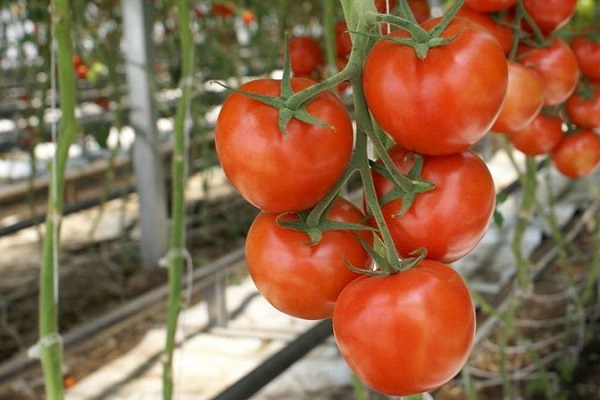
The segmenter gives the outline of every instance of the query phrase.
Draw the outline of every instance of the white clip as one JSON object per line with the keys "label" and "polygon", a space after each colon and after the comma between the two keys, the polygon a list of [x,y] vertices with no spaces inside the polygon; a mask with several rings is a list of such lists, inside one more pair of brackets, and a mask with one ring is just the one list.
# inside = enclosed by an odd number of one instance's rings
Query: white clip
{"label": "white clip", "polygon": [[37,343],[30,347],[27,352],[29,358],[35,359],[39,359],[41,355],[41,349],[50,347],[57,344],[59,345],[62,352],[63,341],[61,336],[57,333],[52,333],[39,339]]}

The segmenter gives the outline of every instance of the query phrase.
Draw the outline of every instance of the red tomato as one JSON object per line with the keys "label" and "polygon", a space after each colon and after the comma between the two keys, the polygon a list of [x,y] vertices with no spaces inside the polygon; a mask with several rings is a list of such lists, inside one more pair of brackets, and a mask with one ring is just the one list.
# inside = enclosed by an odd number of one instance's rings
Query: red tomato
{"label": "red tomato", "polygon": [[[333,93],[325,91],[306,105],[308,113],[333,127],[333,129],[305,123],[293,118],[288,125],[284,136],[278,128],[278,110],[242,94],[232,93],[224,103],[216,124],[215,135],[216,150],[223,169],[232,184],[246,200],[265,211],[274,212],[297,211],[312,207],[329,191],[343,173],[349,161],[353,145],[353,130],[350,118],[344,105]],[[240,86],[240,90],[272,96],[280,96],[280,80],[258,79]],[[292,89],[297,92],[310,86],[316,82],[303,78],[291,78]]]}
{"label": "red tomato", "polygon": [[579,68],[576,57],[568,45],[562,39],[557,37],[548,47],[534,48],[524,45],[519,48],[518,53],[519,61],[524,65],[536,71],[540,76],[544,82],[545,88],[545,105],[550,106],[557,105],[565,101],[575,90],[579,79]]}
{"label": "red tomato", "polygon": [[[447,154],[463,151],[483,137],[495,120],[503,103],[507,86],[508,70],[505,55],[495,38],[480,25],[463,18],[455,18],[443,32],[442,37],[457,37],[445,46],[431,48],[424,59],[420,60],[413,48],[382,39],[374,45],[366,59],[363,76],[365,98],[375,119],[396,143],[409,150],[427,154]],[[440,22],[440,17],[425,21],[423,27],[428,31]],[[395,37],[407,37],[405,30],[397,30],[391,34]]]}
{"label": "red tomato", "polygon": [[567,24],[574,14],[578,0],[523,0],[523,5],[528,14],[529,14],[540,30],[544,33],[550,33],[555,31]]}
{"label": "red tomato", "polygon": [[[433,190],[418,195],[413,205],[403,216],[397,216],[402,204],[402,199],[391,201],[381,207],[389,230],[393,238],[395,246],[401,257],[407,257],[419,247],[425,247],[427,251],[427,258],[444,262],[452,262],[461,258],[471,251],[480,241],[486,232],[491,221],[495,204],[495,189],[492,177],[484,161],[472,151],[439,156],[423,156],[424,162],[422,173],[423,179],[436,185]],[[396,146],[391,148],[389,153],[397,168],[403,173],[408,173],[415,161],[406,150]],[[377,195],[380,199],[393,188],[393,184],[381,175],[374,173],[373,177]]]}
{"label": "red tomato", "polygon": [[575,93],[565,102],[565,110],[571,122],[572,122],[581,128],[595,128],[600,127],[600,88],[596,88],[591,94],[589,98],[581,94]]}
{"label": "red tomato", "polygon": [[429,391],[442,385],[454,377],[464,365],[472,347],[475,331],[475,308],[468,288],[461,275],[445,264],[430,260],[423,260],[416,267],[389,276],[365,276],[352,281],[340,294],[333,313],[333,326],[335,339],[343,357],[354,372],[366,385],[379,392],[392,396],[402,396]]}
{"label": "red tomato", "polygon": [[[370,269],[371,259],[352,231],[333,230],[324,232],[321,240],[316,244],[307,244],[311,240],[307,234],[278,226],[276,220],[278,215],[270,213],[260,213],[249,230],[246,242],[246,258],[250,275],[262,296],[277,309],[289,315],[305,319],[316,319],[331,318],[338,295],[345,286],[361,275],[351,271],[345,261],[358,268]],[[356,206],[344,199],[338,197],[327,214],[329,219],[342,222],[361,223],[364,219],[364,215]],[[372,243],[372,234],[365,231],[361,234],[368,243]],[[283,221],[296,219],[296,216],[289,214],[282,217]]]}
{"label": "red tomato", "polygon": [[518,0],[465,0],[464,4],[470,7],[475,10],[483,12],[492,12],[504,10],[509,8],[516,4]]}
{"label": "red tomato", "polygon": [[587,77],[593,80],[600,80],[600,41],[595,41],[587,35],[580,35],[571,40],[570,45],[577,59],[582,74]]}
{"label": "red tomato", "polygon": [[289,44],[289,54],[292,73],[296,76],[309,76],[315,72],[323,63],[323,52],[317,40],[310,36],[298,36],[290,39]]}
{"label": "red tomato", "polygon": [[506,98],[500,113],[491,130],[497,132],[504,132],[504,133],[521,129],[530,123],[540,111],[544,102],[544,85],[540,76],[533,70],[519,63],[512,61],[508,61],[509,74]]}
{"label": "red tomato", "polygon": [[597,169],[600,164],[600,136],[591,130],[586,130],[568,136],[564,136],[560,143],[554,148],[550,155],[556,169],[565,176],[574,179],[581,178],[590,175]]}
{"label": "red tomato", "polygon": [[509,140],[514,147],[525,154],[532,156],[546,154],[552,150],[561,140],[563,136],[562,126],[563,122],[558,116],[549,116],[539,113],[531,123],[519,130],[509,132]]}
{"label": "red tomato", "polygon": [[467,6],[463,6],[457,13],[456,16],[466,18],[478,23],[488,30],[498,41],[504,52],[507,56],[509,54],[513,45],[514,37],[512,30],[509,26],[500,24],[491,17],[489,13],[477,11]]}
{"label": "red tomato", "polygon": [[408,4],[417,22],[422,23],[431,18],[429,3],[425,0],[408,0]]}
{"label": "red tomato", "polygon": [[338,57],[344,58],[348,57],[351,51],[352,47],[352,43],[351,38],[348,32],[347,23],[343,20],[338,20],[335,25],[336,50]]}
{"label": "red tomato", "polygon": [[376,6],[377,11],[381,13],[386,13],[389,9],[390,13],[395,7],[397,3],[397,0],[374,0],[375,8]]}
{"label": "red tomato", "polygon": [[83,64],[76,65],[75,72],[78,78],[83,80],[87,79],[88,75],[88,71],[89,71],[87,66]]}
{"label": "red tomato", "polygon": [[235,7],[232,3],[228,2],[224,2],[226,3],[216,3],[212,5],[212,7],[211,11],[213,15],[218,16],[224,17],[228,17],[233,15],[235,11]]}

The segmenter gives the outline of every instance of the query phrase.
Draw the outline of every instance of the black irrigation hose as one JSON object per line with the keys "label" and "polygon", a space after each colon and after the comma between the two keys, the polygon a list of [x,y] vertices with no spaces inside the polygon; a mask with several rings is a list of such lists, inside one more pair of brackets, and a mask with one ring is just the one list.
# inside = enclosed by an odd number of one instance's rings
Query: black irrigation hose
{"label": "black irrigation hose", "polygon": [[235,382],[210,400],[244,400],[248,399],[286,370],[288,368],[329,337],[332,335],[332,323],[331,319],[326,319],[319,322],[314,326],[299,336],[282,349],[271,356],[239,380]]}

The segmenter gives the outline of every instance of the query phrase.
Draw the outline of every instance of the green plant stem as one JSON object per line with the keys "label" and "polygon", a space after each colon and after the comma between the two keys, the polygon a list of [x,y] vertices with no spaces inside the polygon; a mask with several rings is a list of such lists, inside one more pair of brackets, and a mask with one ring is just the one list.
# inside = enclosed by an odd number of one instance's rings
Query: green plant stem
{"label": "green plant stem", "polygon": [[169,260],[169,291],[167,317],[167,331],[165,349],[165,358],[163,364],[163,399],[170,400],[173,395],[173,356],[176,345],[176,334],[179,315],[181,310],[182,274],[185,258],[185,200],[186,164],[186,122],[189,117],[190,102],[193,88],[194,48],[189,16],[190,4],[189,0],[178,0],[178,17],[180,37],[182,72],[180,85],[182,92],[177,109],[174,124],[174,145],[172,161],[172,221],[168,262]]}
{"label": "green plant stem", "polygon": [[75,118],[75,90],[74,67],[72,63],[73,46],[71,38],[71,31],[70,6],[68,0],[55,0],[52,10],[52,24],[58,51],[58,70],[59,93],[62,117],[60,123],[53,164],[50,177],[50,184],[47,217],[45,223],[45,234],[42,249],[42,262],[40,274],[39,321],[39,333],[40,339],[39,346],[47,399],[52,400],[64,399],[64,393],[61,368],[62,364],[62,351],[58,329],[58,296],[55,278],[57,276],[60,229],[62,215],[64,178],[69,148],[76,135],[77,129],[77,122]]}
{"label": "green plant stem", "polygon": [[325,0],[323,5],[324,7],[323,22],[325,33],[324,37],[325,39],[326,71],[326,78],[336,73],[337,71],[336,60],[337,48],[336,50],[335,31],[335,8],[336,0]]}

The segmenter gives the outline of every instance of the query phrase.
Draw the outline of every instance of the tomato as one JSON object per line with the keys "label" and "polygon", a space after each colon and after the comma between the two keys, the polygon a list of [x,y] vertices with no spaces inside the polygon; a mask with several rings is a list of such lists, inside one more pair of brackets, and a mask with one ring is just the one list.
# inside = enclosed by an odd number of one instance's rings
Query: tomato
{"label": "tomato", "polygon": [[[307,319],[319,319],[332,317],[334,305],[342,289],[351,281],[360,276],[349,268],[346,262],[358,268],[369,269],[372,260],[352,231],[334,230],[324,232],[321,240],[315,244],[309,244],[310,239],[307,234],[277,226],[277,214],[261,213],[255,219],[248,233],[246,244],[246,258],[250,275],[262,296],[278,310],[295,317]],[[333,221],[359,223],[364,220],[364,214],[353,204],[342,198],[337,198],[326,216]],[[362,234],[367,243],[372,243],[372,233],[364,230]],[[281,220],[297,219],[296,215],[286,214]]]}
{"label": "tomato", "polygon": [[574,15],[577,3],[577,0],[523,0],[523,5],[528,14],[529,14],[540,30],[544,33],[551,33],[563,27]]}
{"label": "tomato", "polygon": [[[492,177],[484,161],[477,155],[469,150],[465,152],[439,156],[423,156],[424,162],[422,173],[423,179],[436,185],[433,190],[418,195],[410,209],[402,216],[397,216],[402,204],[402,199],[394,200],[382,206],[382,211],[396,247],[401,257],[408,257],[410,253],[420,247],[427,248],[427,258],[444,262],[452,262],[463,257],[478,244],[486,232],[491,221],[495,204],[495,189]],[[414,158],[409,156],[407,151],[395,145],[388,152],[400,172],[407,173],[414,164]],[[393,184],[381,175],[374,172],[373,177],[377,195],[380,199],[393,188]]]}
{"label": "tomato", "polygon": [[523,45],[518,49],[518,60],[524,65],[536,71],[543,80],[545,88],[545,105],[550,106],[557,105],[565,101],[575,90],[579,79],[579,67],[575,55],[565,41],[557,37],[548,47],[534,48]]}
{"label": "tomato", "polygon": [[229,2],[224,2],[226,3],[216,3],[212,5],[211,11],[214,16],[227,17],[229,17],[233,15],[235,11],[235,5]]}
{"label": "tomato", "polygon": [[88,74],[89,70],[87,66],[83,64],[78,64],[80,65],[76,66],[75,71],[76,74],[79,79],[84,80],[88,77]]}
{"label": "tomato", "polygon": [[591,93],[589,98],[581,94],[575,93],[565,102],[565,110],[571,122],[572,122],[581,128],[595,128],[600,127],[600,88],[597,88]]}
{"label": "tomato", "polygon": [[466,18],[478,23],[488,30],[498,41],[504,52],[507,56],[509,54],[513,45],[514,37],[512,30],[509,26],[500,24],[491,17],[489,13],[477,11],[474,9],[464,5],[457,13],[456,16]]}
{"label": "tomato", "polygon": [[333,314],[334,336],[342,356],[356,375],[368,386],[377,391],[392,396],[402,396],[429,391],[442,385],[454,377],[465,364],[473,344],[475,332],[475,309],[468,287],[459,273],[443,263],[425,259],[413,268],[387,276],[367,276],[359,278],[347,285],[338,298]]}
{"label": "tomato", "polygon": [[540,76],[533,70],[519,63],[512,61],[508,61],[509,74],[506,98],[500,113],[491,130],[497,132],[504,132],[504,133],[521,129],[530,123],[540,111],[544,102],[544,85]]}
{"label": "tomato", "polygon": [[[368,106],[377,122],[396,143],[409,150],[427,154],[447,154],[463,151],[483,137],[495,120],[503,103],[507,86],[508,70],[505,55],[495,38],[480,25],[463,18],[454,18],[441,36],[457,38],[445,46],[431,48],[424,59],[420,60],[413,48],[386,40],[380,40],[373,46],[366,59],[363,74],[365,96]],[[422,26],[429,31],[440,22],[439,17],[426,21]],[[403,30],[398,30],[390,34],[395,37],[405,38],[408,34]]]}
{"label": "tomato", "polygon": [[381,13],[386,13],[389,9],[390,13],[395,7],[397,3],[397,0],[374,0],[375,8],[376,6],[377,11]]}
{"label": "tomato", "polygon": [[593,80],[600,80],[600,42],[595,41],[586,35],[580,35],[573,38],[570,43],[571,48],[577,59],[582,74],[587,77]]}
{"label": "tomato", "polygon": [[408,0],[408,4],[417,22],[422,23],[431,18],[431,12],[429,4],[426,0]]}
{"label": "tomato", "polygon": [[335,27],[336,51],[338,57],[344,58],[348,57],[351,51],[352,47],[352,43],[351,38],[349,34],[346,22],[344,20],[340,20],[336,22]]}
{"label": "tomato", "polygon": [[563,136],[562,123],[562,119],[556,116],[547,116],[541,113],[535,117],[531,123],[519,130],[513,131],[508,133],[509,140],[514,147],[525,154],[533,156],[545,154],[551,151],[561,140]]}
{"label": "tomato", "polygon": [[565,136],[550,154],[552,162],[557,170],[565,176],[574,179],[585,177],[595,172],[600,164],[600,137],[593,130],[585,130],[571,135]]}
{"label": "tomato", "polygon": [[323,52],[317,40],[310,36],[297,36],[290,39],[289,44],[289,54],[292,73],[296,76],[309,76],[315,72],[323,63]]}
{"label": "tomato", "polygon": [[251,24],[252,22],[256,20],[256,17],[252,11],[248,10],[244,10],[242,14],[242,21],[247,25]]}
{"label": "tomato", "polygon": [[[298,211],[312,207],[329,191],[343,173],[350,159],[353,145],[353,128],[346,108],[336,95],[326,90],[306,105],[308,113],[333,127],[333,129],[305,123],[293,118],[288,124],[285,135],[280,132],[278,124],[278,110],[242,94],[232,93],[224,103],[216,123],[215,136],[216,151],[222,167],[229,180],[245,199],[257,207],[270,212]],[[239,90],[279,97],[281,82],[273,79],[257,79],[241,86]],[[310,86],[316,82],[303,78],[291,78],[292,89],[297,92]]]}
{"label": "tomato", "polygon": [[504,10],[509,8],[516,4],[518,0],[465,0],[464,4],[470,7],[475,10],[483,12],[492,12]]}

